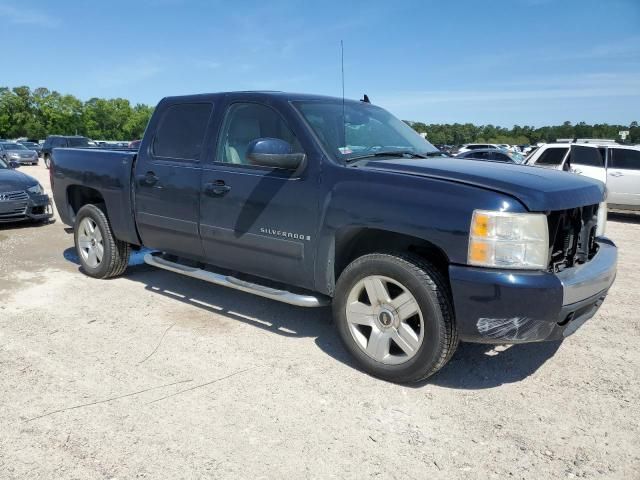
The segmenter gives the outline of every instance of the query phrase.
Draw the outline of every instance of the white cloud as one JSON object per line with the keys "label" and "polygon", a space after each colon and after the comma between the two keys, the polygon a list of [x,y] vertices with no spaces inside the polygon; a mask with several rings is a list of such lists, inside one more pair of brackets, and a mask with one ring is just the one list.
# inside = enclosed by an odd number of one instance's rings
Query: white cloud
{"label": "white cloud", "polygon": [[52,17],[44,12],[34,10],[25,8],[18,8],[8,5],[0,5],[0,18],[4,18],[11,23],[16,24],[35,25],[45,27],[55,27],[59,25],[58,19]]}
{"label": "white cloud", "polygon": [[506,102],[515,102],[531,100],[557,100],[582,98],[587,99],[591,98],[640,97],[640,73],[620,74],[622,73],[593,73],[581,75],[541,77],[531,77],[517,81],[493,84],[482,89],[438,90],[407,91],[386,95],[380,95],[377,101],[388,108],[395,108],[416,107],[440,103],[459,104],[480,104]]}

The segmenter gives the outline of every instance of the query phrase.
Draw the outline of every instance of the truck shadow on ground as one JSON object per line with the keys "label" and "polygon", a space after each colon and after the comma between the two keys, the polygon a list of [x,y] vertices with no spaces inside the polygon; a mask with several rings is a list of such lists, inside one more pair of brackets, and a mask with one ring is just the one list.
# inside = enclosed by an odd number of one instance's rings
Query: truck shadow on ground
{"label": "truck shadow on ground", "polygon": [[608,221],[623,223],[640,224],[640,212],[630,212],[612,211],[608,211]]}
{"label": "truck shadow on ground", "polygon": [[[316,345],[326,354],[352,368],[358,369],[351,357],[343,347],[333,324],[330,308],[306,308],[292,306],[155,268],[143,263],[144,252],[136,252],[132,257],[127,271],[123,276],[129,280],[142,283],[146,290],[182,303],[276,334],[288,337],[304,337],[315,338]],[[533,344],[515,345],[504,349],[490,345],[461,344],[451,361],[439,373],[427,380],[410,386],[417,388],[430,384],[456,389],[485,389],[520,381],[531,375],[555,354],[562,342],[546,342]],[[64,251],[65,260],[80,265],[74,249],[70,248]]]}

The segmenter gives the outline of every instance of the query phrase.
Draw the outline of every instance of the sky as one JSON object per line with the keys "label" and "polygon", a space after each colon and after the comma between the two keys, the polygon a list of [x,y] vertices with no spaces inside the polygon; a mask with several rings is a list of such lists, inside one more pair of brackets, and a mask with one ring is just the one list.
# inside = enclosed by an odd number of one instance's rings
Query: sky
{"label": "sky", "polygon": [[428,123],[462,123],[539,126],[571,122],[628,124],[640,120],[640,0],[488,0],[356,1],[334,0],[299,1],[111,0],[107,2],[72,0],[0,0],[1,43],[0,86],[45,87],[86,100],[93,97],[123,97],[134,103],[154,104],[164,96],[236,90],[276,90],[341,96],[340,40],[344,42],[345,93],[348,98],[361,98],[364,92],[376,103],[403,119]]}

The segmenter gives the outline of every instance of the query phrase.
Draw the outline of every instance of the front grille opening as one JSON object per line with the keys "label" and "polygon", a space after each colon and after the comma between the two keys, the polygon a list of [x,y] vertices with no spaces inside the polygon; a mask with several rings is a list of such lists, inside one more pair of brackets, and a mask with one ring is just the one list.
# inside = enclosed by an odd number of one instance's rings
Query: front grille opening
{"label": "front grille opening", "polygon": [[571,267],[588,262],[597,252],[596,234],[597,224],[597,214],[599,206],[596,204],[572,209],[551,212],[548,216],[548,222],[550,239],[550,254],[549,271],[558,272]]}
{"label": "front grille opening", "polygon": [[30,212],[34,215],[41,215],[45,213],[45,207],[43,206],[32,207],[32,212]]}

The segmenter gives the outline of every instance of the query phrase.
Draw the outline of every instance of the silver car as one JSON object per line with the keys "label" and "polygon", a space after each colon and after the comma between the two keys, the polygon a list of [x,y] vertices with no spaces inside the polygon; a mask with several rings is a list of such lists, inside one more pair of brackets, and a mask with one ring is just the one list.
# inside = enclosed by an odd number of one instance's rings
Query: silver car
{"label": "silver car", "polygon": [[7,162],[11,161],[15,161],[21,164],[25,164],[38,165],[38,155],[36,151],[27,149],[26,147],[18,143],[10,142],[0,142],[0,158]]}

